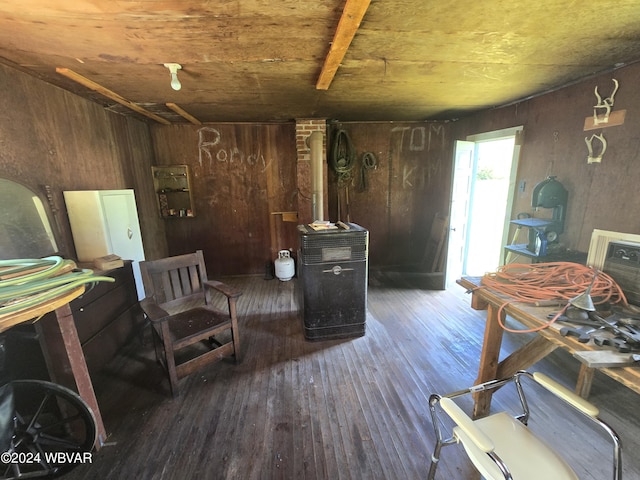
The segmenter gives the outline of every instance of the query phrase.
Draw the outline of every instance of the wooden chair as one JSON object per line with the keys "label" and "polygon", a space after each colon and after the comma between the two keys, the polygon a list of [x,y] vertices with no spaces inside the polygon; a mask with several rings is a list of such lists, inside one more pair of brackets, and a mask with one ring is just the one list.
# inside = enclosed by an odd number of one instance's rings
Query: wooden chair
{"label": "wooden chair", "polygon": [[202,250],[193,253],[156,260],[140,262],[140,266],[146,298],[139,302],[152,327],[156,357],[168,374],[171,391],[174,397],[179,394],[178,380],[208,364],[233,355],[240,362],[240,351],[236,305],[240,292],[220,282],[208,280]]}

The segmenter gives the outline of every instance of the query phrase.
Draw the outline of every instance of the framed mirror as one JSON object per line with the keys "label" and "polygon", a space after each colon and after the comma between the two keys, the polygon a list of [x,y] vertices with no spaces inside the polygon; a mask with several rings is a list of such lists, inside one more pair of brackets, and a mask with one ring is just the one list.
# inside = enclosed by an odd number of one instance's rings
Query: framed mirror
{"label": "framed mirror", "polygon": [[50,224],[46,209],[39,197],[27,187],[11,180],[0,178],[0,259],[33,258],[39,258],[56,254],[58,250],[57,243]]}

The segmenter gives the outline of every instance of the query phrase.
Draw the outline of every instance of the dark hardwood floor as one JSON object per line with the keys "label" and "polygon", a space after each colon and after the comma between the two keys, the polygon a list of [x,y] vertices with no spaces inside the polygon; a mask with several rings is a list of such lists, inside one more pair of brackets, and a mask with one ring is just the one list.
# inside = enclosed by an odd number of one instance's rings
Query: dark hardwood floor
{"label": "dark hardwood floor", "polygon": [[[371,275],[365,337],[315,342],[305,341],[294,290],[297,279],[287,282],[256,277],[232,277],[225,280],[245,291],[238,304],[244,357],[240,364],[224,360],[181,381],[181,395],[174,400],[153,356],[151,343],[135,340],[101,373],[94,376],[94,385],[109,437],[105,446],[93,456],[93,464],[76,467],[64,479],[391,479],[426,479],[434,441],[427,400],[430,393],[455,391],[474,383],[483,334],[484,312],[473,311],[461,286],[445,291],[427,291],[395,285],[378,275]],[[530,401],[534,406],[532,424],[573,463],[581,478],[599,480],[610,478],[609,443],[603,438],[530,388]],[[624,478],[640,478],[639,437],[640,427],[639,396],[599,373],[595,377],[591,400],[602,409],[602,415],[624,439]],[[574,386],[579,364],[566,352],[556,351],[531,369],[543,371],[566,385]],[[444,448],[437,479],[474,479],[478,477],[458,445]],[[512,349],[526,340],[522,335],[505,334],[504,350]],[[513,398],[506,389],[495,396],[493,408],[505,407]]]}

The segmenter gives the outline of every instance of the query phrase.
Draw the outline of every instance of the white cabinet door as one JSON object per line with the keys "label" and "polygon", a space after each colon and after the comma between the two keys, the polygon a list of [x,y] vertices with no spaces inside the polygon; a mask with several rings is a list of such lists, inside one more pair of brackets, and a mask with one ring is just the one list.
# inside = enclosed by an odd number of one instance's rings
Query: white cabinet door
{"label": "white cabinet door", "polygon": [[101,191],[64,191],[64,195],[77,255],[80,262],[92,262],[96,258],[111,254],[115,254],[126,260],[133,260],[133,269],[139,299],[144,298],[144,294],[138,262],[145,259],[134,194],[134,190],[103,190]]}
{"label": "white cabinet door", "polygon": [[102,193],[101,196],[101,202],[106,223],[111,252],[119,256],[124,259],[138,260],[144,260],[144,252],[140,249],[141,237],[135,201],[133,194]]}

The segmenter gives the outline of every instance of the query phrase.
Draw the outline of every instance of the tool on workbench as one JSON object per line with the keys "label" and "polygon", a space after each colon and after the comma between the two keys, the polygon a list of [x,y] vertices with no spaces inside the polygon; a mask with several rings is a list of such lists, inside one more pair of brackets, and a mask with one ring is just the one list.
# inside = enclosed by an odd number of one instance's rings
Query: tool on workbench
{"label": "tool on workbench", "polygon": [[566,322],[571,322],[576,323],[579,321],[588,321],[587,325],[588,324],[596,324],[595,320],[589,320],[588,312],[572,306],[568,305],[563,311],[559,312],[553,312],[547,315],[547,318],[555,318],[559,321]]}
{"label": "tool on workbench", "polygon": [[[570,319],[568,315],[560,315],[557,320],[564,323],[568,323],[569,325],[561,328],[559,333],[563,336],[570,336],[577,337],[578,341],[582,343],[588,343],[590,339],[594,339],[594,344],[598,346],[610,346],[616,348],[619,352],[624,353],[635,352],[640,351],[640,331],[630,326],[624,324],[619,326],[616,321],[617,313],[605,319],[595,312],[590,312],[587,318],[572,314]],[[595,332],[604,330],[610,333],[606,335],[594,335]],[[557,314],[552,313],[547,316],[550,318]]]}
{"label": "tool on workbench", "polygon": [[561,336],[568,336],[577,337],[579,343],[587,343],[590,341],[592,333],[598,330],[598,328],[586,327],[570,327],[561,327],[560,332]]}
{"label": "tool on workbench", "polygon": [[598,275],[598,270],[593,268],[593,277],[586,291],[572,298],[568,302],[569,304],[579,309],[589,312],[596,311],[593,301],[591,297],[591,291],[594,285]]}
{"label": "tool on workbench", "polygon": [[[620,337],[633,344],[640,346],[640,333],[630,331],[628,326],[624,326],[624,328],[618,327],[615,322],[611,322],[594,312],[590,312],[589,317],[603,325],[606,329],[614,333],[615,335]],[[611,316],[615,318],[615,315]]]}
{"label": "tool on workbench", "polygon": [[619,316],[618,323],[621,324],[628,326],[640,328],[640,317],[629,316],[629,315],[625,313],[617,312],[615,309],[614,312],[615,313]]}
{"label": "tool on workbench", "polygon": [[602,337],[594,336],[594,343],[598,346],[610,346],[614,347],[621,353],[629,353],[633,351],[640,351],[640,346],[636,345],[630,343],[624,339],[620,338],[616,338]]}
{"label": "tool on workbench", "polygon": [[557,321],[567,323],[578,325],[583,325],[595,327],[600,327],[602,324],[594,320],[588,318],[588,316],[584,317],[572,315],[573,316],[562,314],[558,315],[558,312],[548,314],[547,318],[551,319],[557,317]]}
{"label": "tool on workbench", "polygon": [[622,320],[624,319],[618,319],[617,324],[618,322],[618,325],[627,330],[636,338],[640,339],[640,331],[632,324],[627,323]]}
{"label": "tool on workbench", "polygon": [[541,307],[558,306],[562,306],[566,304],[566,302],[562,300],[556,299],[557,300],[552,299],[550,300],[543,300],[535,301],[532,306]]}
{"label": "tool on workbench", "polygon": [[588,312],[572,305],[568,305],[567,309],[565,310],[565,314],[569,319],[574,320],[580,319],[583,320],[588,320]]}
{"label": "tool on workbench", "polygon": [[634,352],[640,351],[640,332],[627,325],[617,325],[617,314],[613,314],[605,319],[595,312],[589,312],[589,319],[599,323],[606,331],[613,333],[614,337],[600,335],[592,336],[595,344],[599,346],[612,346],[622,353]]}

